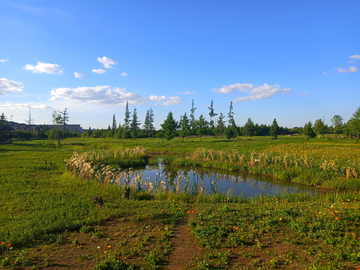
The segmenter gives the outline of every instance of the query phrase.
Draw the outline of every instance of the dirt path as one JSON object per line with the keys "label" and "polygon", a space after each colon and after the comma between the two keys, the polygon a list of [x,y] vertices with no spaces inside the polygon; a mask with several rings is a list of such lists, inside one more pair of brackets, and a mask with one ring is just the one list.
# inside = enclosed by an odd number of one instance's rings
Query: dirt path
{"label": "dirt path", "polygon": [[194,240],[191,236],[186,226],[187,222],[184,220],[179,223],[175,230],[175,235],[173,239],[173,244],[175,249],[173,253],[169,256],[169,263],[166,269],[171,270],[179,270],[190,264],[197,257],[201,256],[203,254],[197,245],[196,245]]}

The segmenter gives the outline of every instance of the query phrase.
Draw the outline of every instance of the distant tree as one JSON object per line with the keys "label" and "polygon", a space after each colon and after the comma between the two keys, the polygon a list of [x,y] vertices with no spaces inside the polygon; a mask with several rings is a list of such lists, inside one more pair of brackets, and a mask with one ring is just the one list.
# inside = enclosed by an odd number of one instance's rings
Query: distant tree
{"label": "distant tree", "polygon": [[190,111],[191,112],[189,116],[190,120],[190,125],[192,134],[195,134],[196,127],[195,110],[198,109],[194,107],[194,101],[192,98],[192,107]]}
{"label": "distant tree", "polygon": [[235,138],[237,134],[237,133],[233,126],[229,125],[229,126],[225,128],[225,132],[224,133],[227,139],[230,140],[231,138]]}
{"label": "distant tree", "polygon": [[151,136],[152,136],[152,134],[155,129],[154,124],[153,126],[154,118],[154,114],[152,108],[151,110],[151,107],[149,111],[148,109],[145,118],[144,124],[143,126],[146,132]]}
{"label": "distant tree", "polygon": [[316,119],[313,129],[314,133],[319,137],[321,137],[324,133],[325,135],[326,129],[326,127],[323,122],[321,118],[317,120]]}
{"label": "distant tree", "polygon": [[202,114],[201,114],[198,121],[196,121],[197,133],[198,137],[199,136],[201,142],[201,137],[206,134],[206,131],[208,127],[208,123],[205,118],[204,118]]}
{"label": "distant tree", "polygon": [[310,121],[304,125],[303,132],[304,135],[309,138],[314,138],[316,135],[313,130],[311,121]]}
{"label": "distant tree", "polygon": [[61,123],[63,126],[63,131],[67,130],[66,129],[66,125],[69,121],[69,117],[68,115],[67,108],[65,108],[63,112],[62,110],[60,113],[61,115]]}
{"label": "distant tree", "polygon": [[161,126],[164,132],[164,137],[169,141],[175,137],[176,133],[177,124],[173,117],[173,115],[171,111],[170,111],[166,119],[162,125],[161,123]]}
{"label": "distant tree", "polygon": [[217,130],[220,135],[223,136],[225,129],[225,122],[224,120],[225,116],[221,113],[223,112],[221,112],[218,118],[217,125]]}
{"label": "distant tree", "polygon": [[246,123],[243,128],[244,134],[249,137],[254,136],[255,132],[255,126],[252,120],[250,119],[252,118],[248,118],[247,122]]}
{"label": "distant tree", "polygon": [[341,131],[341,129],[343,125],[343,120],[341,116],[339,115],[334,115],[332,119],[331,118],[332,125],[334,129],[334,134],[336,138],[337,136]]}
{"label": "distant tree", "polygon": [[228,121],[229,125],[234,125],[235,121],[234,123],[234,117],[233,106],[232,102],[230,102],[229,111],[227,115],[228,115]]}
{"label": "distant tree", "polygon": [[122,137],[125,139],[131,138],[130,137],[130,118],[131,114],[129,110],[128,103],[127,101],[126,104],[125,115],[123,129],[123,133]]}
{"label": "distant tree", "polygon": [[115,116],[115,114],[113,114],[112,129],[111,127],[112,131],[112,136],[114,136],[117,128],[117,124]]}
{"label": "distant tree", "polygon": [[358,141],[360,133],[360,106],[354,113],[349,121],[349,127],[352,135],[356,137]]}
{"label": "distant tree", "polygon": [[184,142],[184,138],[189,134],[190,127],[189,124],[189,120],[186,114],[186,111],[185,114],[182,116],[180,116],[179,129],[179,134],[183,139]]}
{"label": "distant tree", "polygon": [[214,121],[211,119],[217,115],[214,111],[213,104],[213,100],[211,100],[211,102],[210,107],[207,108],[211,111],[209,112],[210,120],[209,125],[212,130],[214,127]]}
{"label": "distant tree", "polygon": [[8,124],[7,117],[6,117],[3,112],[0,116],[0,144],[9,142],[11,140],[12,136],[11,129],[9,125]]}
{"label": "distant tree", "polygon": [[135,108],[134,107],[133,115],[130,128],[131,130],[131,135],[133,138],[137,138],[138,132],[140,129],[140,123],[138,119],[137,113],[137,109]]}
{"label": "distant tree", "polygon": [[58,145],[62,144],[61,143],[62,135],[62,133],[59,128],[63,123],[63,116],[61,111],[54,111],[52,114],[52,120],[54,125],[56,126],[54,134],[52,139],[54,139],[58,141]]}
{"label": "distant tree", "polygon": [[272,125],[270,129],[270,135],[275,139],[277,139],[279,134],[279,127],[277,122],[276,119],[274,119]]}

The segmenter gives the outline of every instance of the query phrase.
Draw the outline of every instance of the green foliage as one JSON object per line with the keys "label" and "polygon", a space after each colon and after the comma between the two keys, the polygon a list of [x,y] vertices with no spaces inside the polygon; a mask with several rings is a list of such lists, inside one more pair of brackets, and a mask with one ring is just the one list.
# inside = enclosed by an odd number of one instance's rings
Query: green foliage
{"label": "green foliage", "polygon": [[310,121],[304,125],[303,132],[304,135],[309,138],[314,138],[316,135],[313,130],[311,121]]}
{"label": "green foliage", "polygon": [[274,119],[270,130],[270,136],[271,136],[275,139],[277,139],[279,134],[279,127],[277,122],[276,119]]}
{"label": "green foliage", "polygon": [[184,139],[189,133],[190,129],[189,120],[186,114],[186,113],[182,116],[180,116],[179,129],[180,129],[179,132],[180,137],[182,137],[184,141]]}
{"label": "green foliage", "polygon": [[207,129],[208,127],[208,123],[205,119],[202,114],[201,114],[198,121],[196,121],[196,132],[200,139],[201,142],[201,137],[206,134]]}
{"label": "green foliage", "polygon": [[10,127],[7,123],[7,119],[3,112],[0,116],[0,144],[10,142],[10,141],[12,138],[12,133],[10,132],[11,128]]}
{"label": "green foliage", "polygon": [[251,137],[255,135],[255,126],[252,120],[250,119],[252,118],[248,118],[247,122],[246,123],[243,128],[244,132],[244,135]]}
{"label": "green foliage", "polygon": [[173,115],[171,111],[170,111],[167,117],[167,118],[161,126],[164,132],[164,135],[165,139],[169,141],[174,138],[176,134],[177,124],[173,117]]}

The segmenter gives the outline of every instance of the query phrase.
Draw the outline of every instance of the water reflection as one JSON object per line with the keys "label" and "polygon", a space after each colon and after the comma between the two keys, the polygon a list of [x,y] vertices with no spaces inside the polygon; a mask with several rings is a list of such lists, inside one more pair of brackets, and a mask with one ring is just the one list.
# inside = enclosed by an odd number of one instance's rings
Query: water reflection
{"label": "water reflection", "polygon": [[123,179],[121,179],[121,184],[129,184],[139,189],[146,189],[151,191],[156,190],[167,190],[174,193],[184,191],[195,194],[199,193],[204,194],[225,193],[229,195],[241,195],[248,197],[265,194],[270,196],[274,194],[283,193],[302,193],[317,194],[317,188],[288,182],[276,180],[268,177],[260,176],[252,176],[236,172],[226,172],[218,170],[212,170],[200,168],[188,168],[174,167],[160,163],[157,165],[147,165],[146,168],[133,170],[129,173],[125,174]]}

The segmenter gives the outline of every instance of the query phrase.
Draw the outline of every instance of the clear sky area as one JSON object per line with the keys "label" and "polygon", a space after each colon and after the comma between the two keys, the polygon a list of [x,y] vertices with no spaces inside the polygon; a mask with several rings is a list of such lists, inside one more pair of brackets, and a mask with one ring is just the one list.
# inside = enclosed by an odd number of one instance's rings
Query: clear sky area
{"label": "clear sky area", "polygon": [[235,124],[243,126],[249,117],[257,124],[271,124],[275,118],[280,126],[288,127],[303,126],[306,122],[324,118],[326,124],[331,125],[331,117],[340,114],[346,123],[360,104],[360,1],[319,0],[263,1],[210,1],[184,0],[158,1],[142,0],[90,1],[14,0],[0,2],[0,113],[4,113],[9,120],[24,123],[29,117],[29,107],[35,124],[52,124],[52,111],[68,109],[70,124],[80,124],[85,128],[107,128],[115,114],[118,123],[123,124],[125,105],[128,101],[130,110],[137,109],[139,119],[143,124],[146,111],[152,108],[155,115],[155,127],[159,129],[170,110],[178,121],[185,112],[189,115],[193,99],[196,107],[196,119],[202,114],[209,120],[209,107],[212,99],[216,113],[228,114],[230,102],[233,102]]}

